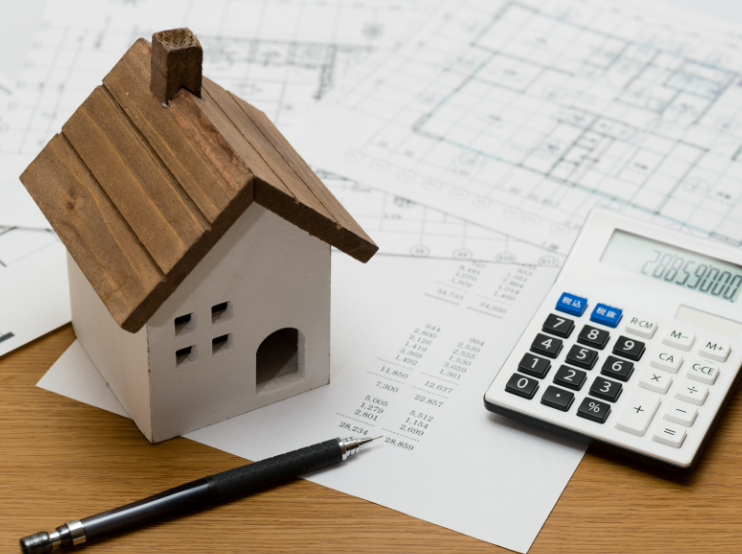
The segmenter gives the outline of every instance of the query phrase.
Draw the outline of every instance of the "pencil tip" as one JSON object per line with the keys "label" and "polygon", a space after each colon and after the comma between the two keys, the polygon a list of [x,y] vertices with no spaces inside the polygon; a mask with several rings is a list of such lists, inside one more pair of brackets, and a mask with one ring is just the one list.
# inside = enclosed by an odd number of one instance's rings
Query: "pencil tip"
{"label": "pencil tip", "polygon": [[378,437],[370,438],[366,438],[358,439],[359,446],[367,444],[382,437],[380,436]]}

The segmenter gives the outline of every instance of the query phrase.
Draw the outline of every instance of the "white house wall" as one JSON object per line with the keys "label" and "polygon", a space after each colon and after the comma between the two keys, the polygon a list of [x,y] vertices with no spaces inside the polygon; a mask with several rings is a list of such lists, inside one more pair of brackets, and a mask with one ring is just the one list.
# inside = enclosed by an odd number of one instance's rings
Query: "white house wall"
{"label": "white house wall", "polygon": [[[258,205],[253,203],[146,324],[149,352],[153,442],[165,440],[328,383],[330,347],[330,246]],[[258,395],[256,391],[255,362],[256,351],[263,340],[274,331],[287,327],[299,329],[300,353],[303,357],[304,374],[298,378],[289,376],[267,386]],[[229,318],[212,324],[211,312],[212,306],[229,301]],[[196,348],[195,360],[177,366],[175,352],[190,345]],[[176,336],[174,319],[192,313],[192,330]],[[212,355],[212,339],[226,334],[230,335],[228,349]]]}
{"label": "white house wall", "polygon": [[68,255],[68,269],[70,289],[72,321],[76,336],[90,358],[108,383],[114,393],[145,436],[152,441],[150,402],[149,370],[147,350],[147,335],[144,327],[136,333],[131,333],[120,328],[73,259]]}

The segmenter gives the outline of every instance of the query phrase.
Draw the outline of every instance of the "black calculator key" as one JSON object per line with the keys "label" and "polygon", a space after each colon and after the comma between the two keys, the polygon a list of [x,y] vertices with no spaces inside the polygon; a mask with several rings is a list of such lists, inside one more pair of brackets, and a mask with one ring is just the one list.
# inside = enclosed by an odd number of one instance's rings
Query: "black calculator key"
{"label": "black calculator key", "polygon": [[575,390],[580,390],[582,387],[587,377],[587,373],[583,371],[564,365],[561,365],[554,378],[554,383]]}
{"label": "black calculator key", "polygon": [[601,369],[602,374],[613,377],[622,381],[628,381],[634,370],[634,363],[627,360],[623,360],[613,356],[608,356]]}
{"label": "black calculator key", "polygon": [[578,408],[577,415],[579,416],[602,424],[605,422],[611,410],[611,406],[607,403],[586,396]]}
{"label": "black calculator key", "polygon": [[645,343],[640,341],[623,336],[619,336],[613,348],[613,353],[630,359],[636,361],[640,360],[645,350]]}
{"label": "black calculator key", "polygon": [[541,399],[541,403],[547,406],[563,411],[568,411],[574,400],[574,394],[554,386],[548,386]]}
{"label": "black calculator key", "polygon": [[568,338],[574,328],[574,324],[573,320],[559,316],[551,313],[547,318],[542,327],[542,331],[564,338]]}
{"label": "black calculator key", "polygon": [[575,344],[570,349],[566,357],[567,363],[586,369],[592,369],[598,357],[598,352]]}
{"label": "black calculator key", "polygon": [[549,359],[538,357],[531,353],[526,353],[521,360],[517,368],[522,372],[539,378],[545,377],[549,370],[551,365]]}
{"label": "black calculator key", "polygon": [[563,344],[562,340],[539,333],[533,342],[530,349],[535,352],[542,354],[551,358],[556,358],[561,350]]}
{"label": "black calculator key", "polygon": [[590,394],[600,398],[614,402],[618,399],[622,391],[622,385],[618,382],[609,380],[599,376],[595,378],[595,379],[589,390]]}
{"label": "black calculator key", "polygon": [[532,399],[538,389],[538,381],[517,373],[514,373],[511,377],[506,385],[505,391],[528,399]]}
{"label": "black calculator key", "polygon": [[608,331],[600,329],[587,325],[585,325],[579,334],[577,340],[579,343],[594,347],[602,350],[608,342],[610,335]]}

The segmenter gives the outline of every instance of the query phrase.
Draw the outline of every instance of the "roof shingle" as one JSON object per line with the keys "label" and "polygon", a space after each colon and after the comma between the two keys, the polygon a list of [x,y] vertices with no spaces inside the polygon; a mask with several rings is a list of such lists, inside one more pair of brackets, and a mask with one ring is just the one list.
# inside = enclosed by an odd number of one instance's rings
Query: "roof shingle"
{"label": "roof shingle", "polygon": [[137,332],[242,213],[254,201],[360,261],[368,261],[378,248],[263,113],[204,77],[200,98],[182,88],[167,106],[159,102],[149,88],[151,47],[145,39],[138,40],[97,87],[20,177],[22,181],[118,324],[127,331]]}

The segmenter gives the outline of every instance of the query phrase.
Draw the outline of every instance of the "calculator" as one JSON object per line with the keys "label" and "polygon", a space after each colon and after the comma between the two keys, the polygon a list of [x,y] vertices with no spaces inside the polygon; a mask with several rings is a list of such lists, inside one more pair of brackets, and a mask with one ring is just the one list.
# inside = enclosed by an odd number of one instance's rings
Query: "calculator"
{"label": "calculator", "polygon": [[723,244],[603,210],[594,210],[588,217],[556,281],[485,394],[485,405],[490,411],[595,444],[666,469],[685,473],[693,468],[738,379],[742,362],[742,303],[742,251]]}

